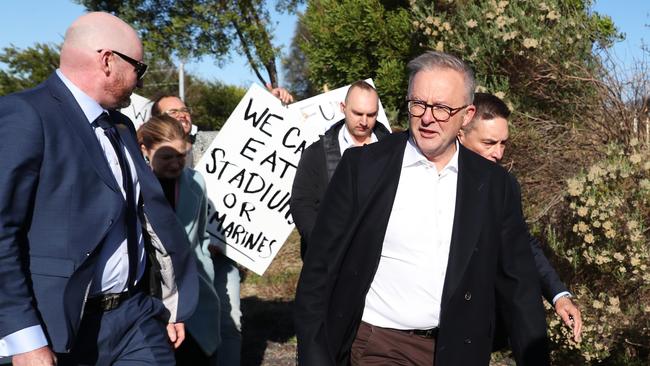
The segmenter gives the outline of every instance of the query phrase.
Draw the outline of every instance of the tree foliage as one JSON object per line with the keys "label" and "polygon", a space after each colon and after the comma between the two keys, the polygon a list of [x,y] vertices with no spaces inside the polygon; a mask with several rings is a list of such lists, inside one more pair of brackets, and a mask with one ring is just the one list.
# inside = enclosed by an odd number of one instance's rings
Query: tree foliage
{"label": "tree foliage", "polygon": [[476,74],[480,90],[486,90],[504,96],[517,107],[532,115],[556,118],[578,115],[580,103],[566,103],[567,100],[581,101],[593,96],[594,90],[589,78],[597,66],[592,50],[596,47],[606,47],[619,37],[611,19],[589,11],[590,0],[507,1],[503,0],[461,1],[452,2],[416,0],[413,4],[414,25],[424,47],[456,54],[471,64]]}
{"label": "tree foliage", "polygon": [[[12,46],[4,48],[0,54],[0,62],[7,65],[7,70],[0,70],[0,95],[4,95],[33,87],[46,80],[59,65],[59,47],[45,44],[37,44],[24,50]],[[243,88],[224,84],[219,82],[205,81],[191,74],[185,73],[185,99],[187,104],[193,107],[193,121],[201,130],[209,130],[220,129],[245,93]],[[149,61],[150,65],[150,70],[145,77],[143,87],[135,90],[136,93],[152,100],[162,94],[178,95],[178,71],[175,65],[164,59],[154,59]]]}
{"label": "tree foliage", "polygon": [[0,70],[0,95],[5,95],[14,92],[34,87],[44,80],[58,67],[59,61],[59,46],[37,43],[35,45],[22,50],[12,45],[8,47],[3,48],[0,54],[0,63],[7,65],[7,70]]}
{"label": "tree foliage", "polygon": [[389,112],[398,110],[404,103],[404,91],[406,87],[405,66],[413,53],[411,37],[412,27],[406,1],[353,0],[309,0],[304,19],[309,36],[303,40],[301,47],[307,56],[311,80],[317,85],[327,85],[332,88],[340,87],[360,79],[373,78],[383,104]]}
{"label": "tree foliage", "polygon": [[[193,123],[197,125],[200,130],[219,130],[244,95],[246,90],[240,87],[224,84],[218,81],[206,81],[190,73],[185,72],[184,76],[185,90],[185,103],[192,107],[192,115]],[[178,95],[179,72],[176,66],[167,60],[160,59],[154,60],[145,78],[143,87],[135,92],[151,100],[155,99],[161,95]]]}
{"label": "tree foliage", "polygon": [[[134,26],[140,33],[148,53],[169,58],[171,54],[182,58],[200,58],[206,55],[214,56],[220,64],[227,62],[232,50],[246,57],[251,68],[262,84],[270,83],[277,87],[277,74],[276,59],[279,55],[279,49],[273,46],[273,28],[266,2],[262,0],[74,0],[91,10],[99,10],[113,13]],[[293,10],[301,0],[280,0],[275,7],[281,10]]]}
{"label": "tree foliage", "polygon": [[309,33],[305,25],[302,14],[298,14],[298,20],[296,24],[296,28],[291,43],[288,56],[282,58],[282,63],[286,85],[287,88],[292,91],[297,100],[305,99],[320,93],[320,88],[313,82],[309,78],[309,61],[306,55],[302,50],[300,46],[303,42],[307,41],[310,37]]}
{"label": "tree foliage", "polygon": [[193,106],[193,122],[202,130],[220,130],[221,128],[237,105],[246,93],[246,89],[238,86],[227,85],[217,81],[209,81],[197,85],[187,99],[188,103]]}

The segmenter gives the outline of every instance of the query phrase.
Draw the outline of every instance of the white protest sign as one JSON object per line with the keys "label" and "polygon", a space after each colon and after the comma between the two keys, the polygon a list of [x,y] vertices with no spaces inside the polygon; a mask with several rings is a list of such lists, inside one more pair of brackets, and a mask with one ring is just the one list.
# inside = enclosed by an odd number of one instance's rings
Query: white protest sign
{"label": "white protest sign", "polygon": [[[342,87],[289,105],[289,109],[294,110],[299,119],[299,122],[302,127],[303,133],[303,137],[310,143],[314,142],[332,125],[345,117],[340,107],[340,103],[344,101],[350,85]],[[380,100],[377,121],[385,125],[390,132],[391,128]],[[374,86],[372,79],[366,79],[365,81]]]}
{"label": "white protest sign", "polygon": [[120,112],[126,115],[133,123],[136,130],[145,122],[147,121],[151,114],[152,101],[146,98],[136,94],[131,94],[131,104],[126,107],[121,109]]}
{"label": "white protest sign", "polygon": [[298,120],[288,108],[282,105],[280,101],[260,86],[253,84],[210,145],[195,167],[205,179],[210,205],[208,215],[208,230],[213,243],[219,243],[227,256],[258,274],[262,275],[290,234],[294,226],[289,210],[291,187],[300,156],[307,144],[302,135]]}

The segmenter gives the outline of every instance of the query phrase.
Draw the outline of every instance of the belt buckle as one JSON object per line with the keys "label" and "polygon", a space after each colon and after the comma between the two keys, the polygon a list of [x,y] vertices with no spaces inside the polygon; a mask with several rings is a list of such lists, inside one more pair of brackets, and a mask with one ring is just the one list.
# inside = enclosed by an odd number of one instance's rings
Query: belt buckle
{"label": "belt buckle", "polygon": [[104,311],[109,311],[114,309],[118,307],[121,302],[121,294],[111,294],[109,295],[105,295],[101,300],[101,309]]}
{"label": "belt buckle", "polygon": [[433,339],[437,337],[438,329],[437,327],[436,327],[424,330],[414,330],[413,332],[414,334],[419,336],[425,338]]}

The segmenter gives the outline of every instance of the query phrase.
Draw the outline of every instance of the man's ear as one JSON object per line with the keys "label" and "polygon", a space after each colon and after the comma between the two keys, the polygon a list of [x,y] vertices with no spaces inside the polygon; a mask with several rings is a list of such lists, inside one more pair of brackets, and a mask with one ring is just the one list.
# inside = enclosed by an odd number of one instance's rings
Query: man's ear
{"label": "man's ear", "polygon": [[463,122],[461,126],[461,129],[465,126],[472,120],[474,116],[476,111],[476,108],[473,104],[466,107],[465,115],[464,113],[463,118]]}
{"label": "man's ear", "polygon": [[102,50],[99,54],[102,72],[107,76],[109,76],[111,72],[111,62],[112,53],[106,50]]}
{"label": "man's ear", "polygon": [[342,113],[345,113],[345,106],[346,108],[345,102],[340,102],[340,109]]}

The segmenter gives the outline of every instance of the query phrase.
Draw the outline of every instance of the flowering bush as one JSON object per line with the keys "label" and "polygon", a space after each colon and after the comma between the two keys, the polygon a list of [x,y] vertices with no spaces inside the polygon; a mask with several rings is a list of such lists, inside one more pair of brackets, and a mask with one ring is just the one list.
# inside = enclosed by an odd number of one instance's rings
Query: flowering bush
{"label": "flowering bush", "polygon": [[576,104],[566,103],[567,97],[583,96],[592,93],[591,86],[584,81],[586,74],[594,65],[592,50],[595,44],[608,45],[618,36],[611,19],[589,12],[590,1],[578,0],[512,1],[500,0],[452,1],[411,0],[413,25],[421,34],[421,47],[453,53],[472,64],[479,84],[479,91],[498,92],[528,113],[542,111],[549,115],[565,115],[566,109],[574,109]]}
{"label": "flowering bush", "polygon": [[558,321],[553,311],[549,311],[549,333],[556,347],[555,356],[558,360],[573,359],[582,363],[606,361],[610,364],[622,363],[641,358],[647,362],[650,331],[650,234],[650,149],[639,146],[637,140],[632,140],[627,150],[613,145],[607,149],[606,158],[575,177],[568,179],[565,198],[554,223],[547,230],[550,245],[558,256],[566,260],[574,281],[574,291],[582,310],[584,325],[582,342],[578,345],[571,339],[568,329]]}

